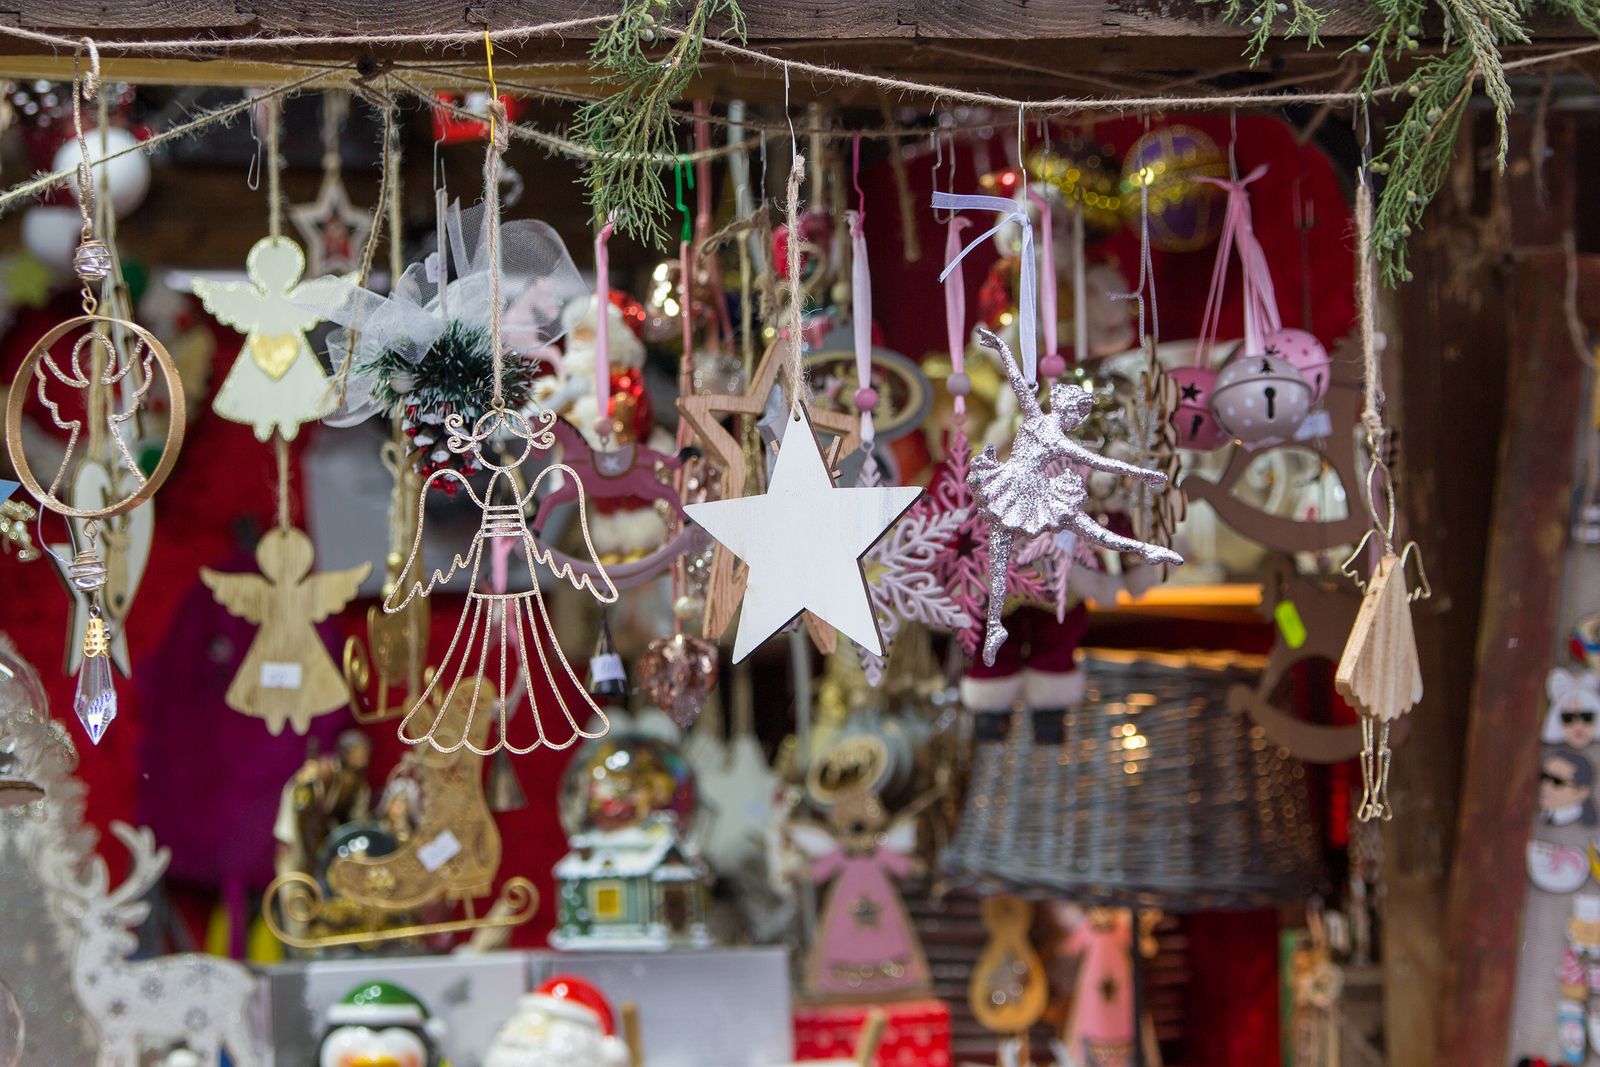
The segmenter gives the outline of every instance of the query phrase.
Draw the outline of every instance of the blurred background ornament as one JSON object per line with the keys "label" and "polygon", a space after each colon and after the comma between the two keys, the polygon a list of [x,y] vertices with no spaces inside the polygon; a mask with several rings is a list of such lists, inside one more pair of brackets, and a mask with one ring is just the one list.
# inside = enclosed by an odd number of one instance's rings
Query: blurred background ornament
{"label": "blurred background ornament", "polygon": [[641,691],[647,700],[661,708],[681,727],[687,728],[695,719],[716,685],[719,668],[718,648],[709,641],[676,632],[672,637],[653,639],[639,659],[637,667]]}
{"label": "blurred background ornament", "polygon": [[1082,204],[1087,240],[1096,241],[1112,235],[1123,223],[1121,175],[1122,168],[1113,145],[1095,143],[1083,135],[1075,134],[1064,141],[1053,141],[1048,148],[1038,148],[1028,154],[1027,167],[1032,178],[1054,190],[1066,205]]}
{"label": "blurred background ornament", "polygon": [[1223,222],[1224,195],[1220,189],[1201,178],[1223,178],[1229,174],[1226,155],[1209,136],[1194,127],[1178,124],[1161,126],[1140,137],[1127,151],[1122,165],[1121,208],[1130,225],[1138,225],[1141,209],[1141,185],[1148,186],[1150,240],[1153,247],[1168,252],[1194,252],[1216,240]]}

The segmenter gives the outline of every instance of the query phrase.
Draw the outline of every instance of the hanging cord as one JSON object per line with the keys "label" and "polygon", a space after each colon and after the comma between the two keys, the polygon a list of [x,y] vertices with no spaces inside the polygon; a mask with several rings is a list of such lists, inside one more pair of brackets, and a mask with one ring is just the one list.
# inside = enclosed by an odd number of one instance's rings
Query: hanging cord
{"label": "hanging cord", "polygon": [[[366,289],[375,260],[376,248],[382,237],[386,217],[390,225],[391,235],[389,243],[390,276],[389,285],[392,292],[404,267],[401,260],[398,186],[399,178],[399,140],[396,119],[397,105],[391,100],[388,107],[383,108],[384,124],[380,165],[380,182],[377,202],[374,206],[372,224],[362,251],[356,285]],[[334,375],[332,389],[341,408],[346,402],[348,381],[359,336],[357,332],[352,332],[343,358]]]}
{"label": "hanging cord", "polygon": [[280,529],[287,530],[291,525],[290,472],[290,448],[287,440],[279,432],[275,437],[277,476],[277,524]]}
{"label": "hanging cord", "polygon": [[805,393],[803,356],[802,311],[803,295],[800,280],[801,248],[799,218],[799,197],[806,170],[806,157],[796,152],[786,187],[785,211],[787,232],[786,259],[788,288],[787,321],[788,345],[786,363],[792,417],[800,419]]}
{"label": "hanging cord", "polygon": [[486,108],[489,119],[489,135],[485,169],[485,199],[488,207],[487,243],[490,289],[490,331],[493,373],[493,389],[491,405],[496,411],[503,411],[505,406],[503,391],[504,363],[502,332],[500,222],[500,179],[501,157],[509,146],[509,131],[506,110],[494,81],[493,58],[494,46],[490,34],[486,30],[483,35],[488,76],[491,83],[490,99]]}
{"label": "hanging cord", "polygon": [[266,101],[269,236],[274,242],[282,236],[281,162],[280,145],[281,102],[276,96]]}

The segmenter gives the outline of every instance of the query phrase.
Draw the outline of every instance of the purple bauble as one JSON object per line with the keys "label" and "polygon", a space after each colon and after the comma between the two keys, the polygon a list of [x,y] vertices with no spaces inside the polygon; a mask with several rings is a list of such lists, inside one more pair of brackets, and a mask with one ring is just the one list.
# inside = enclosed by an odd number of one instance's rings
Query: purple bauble
{"label": "purple bauble", "polygon": [[1263,340],[1263,347],[1267,353],[1283,359],[1295,367],[1312,390],[1312,404],[1319,402],[1327,391],[1330,379],[1331,359],[1326,349],[1315,336],[1304,330],[1284,328],[1266,334]]}
{"label": "purple bauble", "polygon": [[1218,424],[1212,412],[1210,399],[1217,377],[1217,371],[1201,367],[1185,367],[1173,370],[1168,374],[1178,388],[1178,402],[1173,417],[1173,426],[1177,430],[1179,447],[1196,451],[1210,451],[1220,447],[1230,440],[1229,436]]}
{"label": "purple bauble", "polygon": [[1152,130],[1135,142],[1124,158],[1121,186],[1121,210],[1129,225],[1138,233],[1141,215],[1141,183],[1148,185],[1150,240],[1153,247],[1170,252],[1192,252],[1211,244],[1218,237],[1225,212],[1225,192],[1218,186],[1200,178],[1226,178],[1228,169],[1225,155],[1208,135],[1189,126],[1172,125]]}

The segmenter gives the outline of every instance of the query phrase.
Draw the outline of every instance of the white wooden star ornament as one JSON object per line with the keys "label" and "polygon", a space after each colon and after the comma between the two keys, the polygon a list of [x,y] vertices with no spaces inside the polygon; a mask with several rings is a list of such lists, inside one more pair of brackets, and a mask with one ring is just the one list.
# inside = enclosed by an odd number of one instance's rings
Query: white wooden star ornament
{"label": "white wooden star ornament", "polygon": [[748,582],[734,648],[735,664],[804,611],[808,610],[875,655],[884,650],[861,559],[923,492],[917,487],[838,488],[834,484],[808,416],[800,409],[785,420],[779,452],[766,494],[687,505],[685,513],[748,566]]}
{"label": "white wooden star ornament", "polygon": [[306,244],[309,277],[353,271],[359,267],[363,250],[373,225],[369,213],[352,205],[337,168],[326,172],[316,200],[309,203],[289,206],[291,222]]}

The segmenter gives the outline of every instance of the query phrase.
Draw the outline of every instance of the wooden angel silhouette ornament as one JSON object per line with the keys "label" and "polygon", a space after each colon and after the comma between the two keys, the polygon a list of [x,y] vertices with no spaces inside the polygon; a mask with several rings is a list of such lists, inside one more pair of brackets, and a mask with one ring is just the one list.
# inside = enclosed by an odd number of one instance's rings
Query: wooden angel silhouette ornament
{"label": "wooden angel silhouette ornament", "polygon": [[313,549],[309,536],[297,529],[282,525],[264,534],[255,552],[261,574],[223,573],[202,567],[200,576],[217,601],[231,613],[261,627],[224,697],[233,710],[264,719],[271,734],[278,735],[288,721],[297,734],[306,734],[312,718],[345,706],[348,692],[342,675],[313,627],[352,601],[371,568],[368,562],[347,570],[312,575]]}
{"label": "wooden angel silhouette ornament", "polygon": [[216,319],[246,335],[243,348],[212,402],[215,411],[227,420],[251,425],[258,440],[267,441],[275,429],[286,439],[293,439],[302,423],[318,420],[333,411],[336,398],[305,336],[323,317],[305,308],[308,302],[317,306],[336,300],[341,292],[339,280],[329,278],[302,279],[306,263],[301,249],[290,239],[267,237],[254,244],[245,261],[249,282],[219,282],[196,278],[192,290]]}
{"label": "wooden angel silhouette ornament", "polygon": [[[464,569],[468,571],[466,606],[438,669],[399,726],[400,739],[409,744],[426,743],[445,753],[465,747],[478,755],[490,755],[503,748],[520,755],[542,746],[562,750],[582,738],[602,737],[610,727],[607,718],[590,697],[556,641],[550,616],[537,579],[524,592],[485,592],[480,587],[480,573],[496,543],[509,541],[521,548],[532,578],[540,565],[605,604],[616,602],[619,593],[596,554],[588,527],[581,481],[569,466],[552,462],[522,489],[514,473],[536,448],[546,450],[554,446],[554,412],[541,412],[534,423],[497,401],[468,431],[459,413],[446,418],[447,447],[492,474],[481,492],[451,466],[437,469],[422,483],[422,501],[433,485],[453,479],[484,512],[466,555],[455,555],[447,571],[435,570],[426,582],[416,577],[401,597],[405,576],[420,568],[422,533],[420,522],[400,584],[385,597],[384,610],[397,613]],[[542,482],[558,476],[577,485],[577,507],[583,543],[594,569],[580,572],[558,560],[532,536],[525,512]],[[488,693],[484,681],[493,681],[496,692],[521,692],[534,718],[535,737],[528,744],[513,744],[506,734],[508,707]],[[439,736],[443,713],[463,691],[471,693],[462,726],[452,740]],[[535,692],[554,702],[571,729],[563,739],[548,736]],[[497,708],[499,729],[489,746],[472,739],[475,716]],[[411,733],[413,719],[432,715],[422,733]],[[498,441],[496,453],[485,450],[491,439]],[[576,714],[570,704],[575,696],[581,703]],[[434,690],[442,686],[441,697],[429,699]],[[596,731],[584,726],[592,720],[600,725]]]}
{"label": "wooden angel silhouette ornament", "polygon": [[1007,344],[990,330],[980,329],[980,342],[998,353],[1023,417],[1005,462],[999,460],[992,445],[972,461],[967,477],[980,513],[990,522],[990,592],[983,661],[991,666],[1008,633],[1001,623],[1011,547],[1016,537],[1035,538],[1048,531],[1078,535],[1114,552],[1138,554],[1151,564],[1182,565],[1182,557],[1168,548],[1117,535],[1103,528],[1083,508],[1088,496],[1081,468],[1135,478],[1157,489],[1166,485],[1167,474],[1099,455],[1067,436],[1089,416],[1094,397],[1073,383],[1057,382],[1050,386],[1050,411],[1042,410],[1034,387],[1026,381]]}

